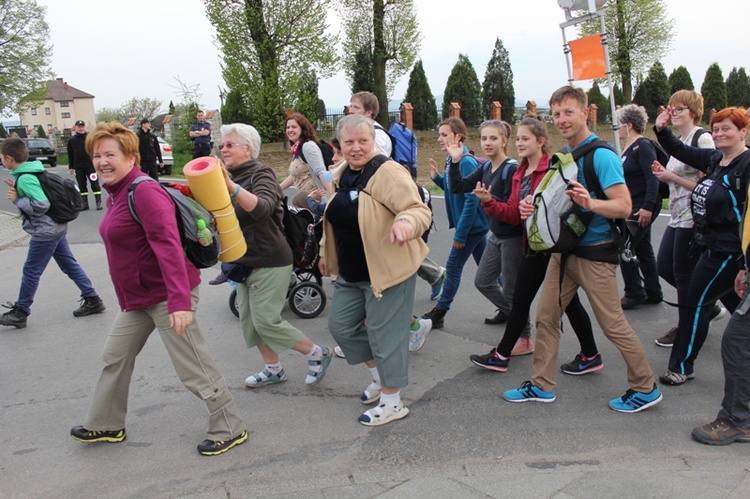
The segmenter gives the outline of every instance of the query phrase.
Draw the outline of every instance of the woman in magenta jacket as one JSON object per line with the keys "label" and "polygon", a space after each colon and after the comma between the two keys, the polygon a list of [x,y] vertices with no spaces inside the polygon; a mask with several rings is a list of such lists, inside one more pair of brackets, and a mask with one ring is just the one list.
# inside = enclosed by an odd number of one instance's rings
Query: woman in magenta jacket
{"label": "woman in magenta jacket", "polygon": [[125,420],[127,412],[128,392],[136,357],[153,331],[157,329],[183,384],[206,404],[209,415],[207,438],[197,446],[201,455],[220,454],[247,440],[247,432],[223,377],[217,368],[193,313],[198,303],[199,271],[184,255],[177,226],[175,207],[168,193],[155,181],[142,182],[134,193],[134,204],[141,223],[132,218],[128,205],[129,186],[137,177],[144,176],[139,167],[138,140],[134,133],[118,123],[99,124],[87,138],[86,147],[94,162],[94,166],[108,193],[107,210],[99,229],[106,250],[110,273],[121,310],[116,317],[104,348],[103,359],[105,364],[96,387],[85,426],[71,428],[71,437],[82,442],[120,442],[126,439]]}

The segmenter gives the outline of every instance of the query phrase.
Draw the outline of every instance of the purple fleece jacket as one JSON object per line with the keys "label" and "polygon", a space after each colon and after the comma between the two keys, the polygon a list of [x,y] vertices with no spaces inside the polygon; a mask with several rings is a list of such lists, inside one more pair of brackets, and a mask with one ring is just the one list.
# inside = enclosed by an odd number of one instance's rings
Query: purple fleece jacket
{"label": "purple fleece jacket", "polygon": [[110,273],[120,307],[124,311],[143,309],[167,300],[168,313],[192,310],[190,293],[192,289],[200,284],[200,273],[184,255],[177,226],[174,204],[167,193],[154,182],[142,182],[135,192],[135,205],[142,224],[138,224],[130,214],[127,201],[128,187],[136,177],[147,175],[135,167],[118,183],[103,186],[108,191],[107,210],[99,228],[106,250]]}

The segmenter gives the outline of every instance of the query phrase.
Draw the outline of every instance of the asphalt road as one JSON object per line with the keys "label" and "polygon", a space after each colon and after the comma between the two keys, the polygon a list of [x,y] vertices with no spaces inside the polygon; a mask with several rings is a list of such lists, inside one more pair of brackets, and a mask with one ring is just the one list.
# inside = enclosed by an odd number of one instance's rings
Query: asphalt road
{"label": "asphalt road", "polygon": [[[401,392],[412,413],[405,420],[377,428],[365,428],[355,421],[364,408],[357,398],[369,381],[367,370],[336,358],[322,383],[310,389],[303,384],[307,364],[301,355],[289,351],[281,355],[290,382],[253,391],[244,388],[243,379],[263,367],[257,350],[244,349],[238,322],[228,309],[229,286],[201,286],[201,302],[197,318],[250,430],[249,442],[218,458],[198,456],[194,446],[204,438],[206,415],[201,403],[182,387],[156,334],[139,355],[131,387],[127,443],[85,446],[67,435],[72,426],[83,423],[101,365],[101,351],[117,308],[97,227],[103,212],[85,211],[69,228],[69,241],[78,260],[82,263],[108,307],[104,314],[74,319],[71,313],[78,303],[77,288],[52,264],[44,275],[27,329],[0,329],[1,379],[0,497],[472,497],[749,497],[748,448],[738,443],[721,449],[697,444],[690,439],[691,428],[714,419],[723,394],[719,339],[727,318],[714,324],[696,365],[696,379],[680,387],[663,387],[664,401],[653,409],[631,416],[610,411],[606,402],[627,390],[624,361],[595,325],[595,332],[605,364],[603,371],[578,378],[558,374],[558,400],[552,404],[511,404],[501,400],[502,391],[516,387],[530,377],[532,357],[514,358],[507,374],[492,373],[473,366],[467,356],[488,351],[501,338],[504,326],[487,326],[482,321],[495,310],[472,286],[476,264],[468,262],[459,293],[442,329],[431,332],[423,349],[410,357],[410,385]],[[656,375],[666,369],[669,353],[652,342],[676,322],[676,310],[662,304],[645,306],[625,314],[643,342]],[[17,294],[26,247],[20,246],[0,252],[0,301],[13,300]],[[452,241],[442,201],[434,199],[437,230],[430,236],[431,258],[444,264]],[[326,327],[327,311],[316,319],[297,319],[286,306],[283,316],[320,344],[334,345]],[[561,342],[559,364],[573,359],[578,345],[567,324]],[[420,314],[432,309],[427,283],[418,281],[414,312]],[[667,218],[657,220],[653,244],[657,247]],[[675,301],[675,292],[665,286],[665,297]],[[216,273],[211,268],[203,273],[205,283]],[[3,196],[0,209],[13,211]],[[331,299],[333,286],[327,280],[324,286]]]}

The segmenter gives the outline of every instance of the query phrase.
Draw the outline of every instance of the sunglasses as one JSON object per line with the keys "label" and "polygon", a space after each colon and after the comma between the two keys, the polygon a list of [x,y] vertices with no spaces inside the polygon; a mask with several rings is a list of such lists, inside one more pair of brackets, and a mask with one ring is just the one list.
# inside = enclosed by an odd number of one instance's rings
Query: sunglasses
{"label": "sunglasses", "polygon": [[249,147],[247,146],[242,144],[236,143],[225,143],[219,145],[219,149],[222,150],[226,148],[231,150],[234,146],[240,147],[244,146],[245,147]]}

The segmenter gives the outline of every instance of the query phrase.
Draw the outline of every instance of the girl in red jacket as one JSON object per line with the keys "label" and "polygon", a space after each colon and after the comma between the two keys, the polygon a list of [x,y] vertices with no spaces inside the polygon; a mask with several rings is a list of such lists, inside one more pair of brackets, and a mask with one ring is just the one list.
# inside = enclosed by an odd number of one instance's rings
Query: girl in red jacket
{"label": "girl in red jacket", "polygon": [[[520,224],[533,212],[532,195],[549,168],[550,156],[547,146],[548,137],[545,123],[533,117],[525,117],[517,129],[516,146],[521,163],[513,177],[511,194],[506,202],[500,202],[493,198],[485,186],[479,183],[473,192],[479,199],[484,210],[489,216],[510,224]],[[527,252],[521,263],[519,275],[524,277],[517,280],[510,313],[503,338],[498,346],[485,355],[471,355],[470,360],[476,365],[497,372],[507,372],[511,353],[529,319],[531,305],[544,279],[550,254]],[[594,340],[590,319],[576,294],[565,310],[581,345],[581,351],[572,362],[561,366],[561,370],[566,374],[580,375],[599,370],[603,367],[600,354]]]}

